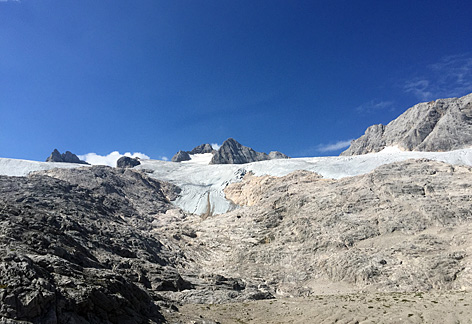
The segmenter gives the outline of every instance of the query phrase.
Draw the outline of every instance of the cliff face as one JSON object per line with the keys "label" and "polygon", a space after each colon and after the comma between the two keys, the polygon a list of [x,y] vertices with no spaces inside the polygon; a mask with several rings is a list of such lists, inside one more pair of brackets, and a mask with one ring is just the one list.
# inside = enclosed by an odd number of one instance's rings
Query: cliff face
{"label": "cliff face", "polygon": [[340,155],[357,155],[380,151],[387,146],[397,146],[404,150],[413,151],[448,151],[467,147],[472,145],[472,93],[461,98],[441,99],[426,103],[421,103],[414,106],[387,125],[374,125],[368,128],[363,136],[353,141],[348,149]]}

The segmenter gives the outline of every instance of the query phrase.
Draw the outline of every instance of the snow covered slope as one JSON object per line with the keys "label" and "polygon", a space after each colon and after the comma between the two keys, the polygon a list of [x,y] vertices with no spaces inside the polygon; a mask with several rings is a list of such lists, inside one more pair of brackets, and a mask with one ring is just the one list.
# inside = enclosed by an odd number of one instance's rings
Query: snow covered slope
{"label": "snow covered slope", "polygon": [[[233,164],[207,165],[210,155],[200,154],[194,159],[183,163],[153,160],[141,160],[141,164],[136,169],[149,170],[149,175],[156,179],[168,181],[182,188],[181,196],[174,203],[179,207],[189,212],[200,214],[207,212],[209,198],[210,208],[214,214],[224,213],[234,207],[225,197],[223,191],[227,184],[241,180],[245,173],[251,171],[256,175],[264,175],[283,176],[297,170],[306,170],[316,172],[326,178],[339,178],[368,173],[377,167],[386,164],[403,160],[423,158],[440,161],[452,164],[472,166],[472,148],[446,152],[417,152],[401,151],[397,148],[389,147],[380,152],[362,155],[350,156],[301,158],[270,160],[245,164]],[[83,165],[63,163],[50,163],[0,158],[0,174],[12,176],[26,176],[30,171],[45,170],[56,168],[69,168],[84,167]]]}
{"label": "snow covered slope", "polygon": [[72,163],[54,162],[43,162],[24,160],[4,158],[0,158],[0,175],[15,176],[25,176],[31,172],[36,171],[44,170],[48,170],[56,168],[67,168],[90,167],[83,164]]}

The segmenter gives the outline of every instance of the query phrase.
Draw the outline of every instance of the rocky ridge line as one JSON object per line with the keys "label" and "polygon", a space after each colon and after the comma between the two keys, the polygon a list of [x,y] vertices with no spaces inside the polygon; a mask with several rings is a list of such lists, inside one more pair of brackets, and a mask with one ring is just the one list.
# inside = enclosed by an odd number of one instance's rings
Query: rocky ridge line
{"label": "rocky ridge line", "polygon": [[396,119],[385,125],[380,124],[371,126],[367,129],[364,135],[353,141],[348,149],[341,153],[341,155],[357,155],[380,151],[388,146],[398,146],[401,150],[414,151],[449,151],[472,146],[472,93],[460,98],[439,99],[435,101],[420,103],[410,108]]}
{"label": "rocky ridge line", "polygon": [[65,151],[67,152],[61,154],[57,149],[54,149],[54,150],[51,154],[46,160],[46,162],[58,162],[69,163],[86,164],[90,164],[86,162],[81,160],[74,154],[69,151]]}
{"label": "rocky ridge line", "polygon": [[284,159],[290,158],[281,152],[273,151],[268,154],[260,152],[257,152],[251,148],[245,146],[241,144],[232,138],[228,138],[222,145],[219,149],[213,156],[211,160],[210,164],[242,164],[261,161],[273,159]]}

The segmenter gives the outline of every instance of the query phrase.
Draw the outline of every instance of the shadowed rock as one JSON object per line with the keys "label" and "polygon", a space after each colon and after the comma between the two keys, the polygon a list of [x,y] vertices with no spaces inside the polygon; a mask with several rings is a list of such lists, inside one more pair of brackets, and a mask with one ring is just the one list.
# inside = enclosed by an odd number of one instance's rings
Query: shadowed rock
{"label": "shadowed rock", "polygon": [[86,164],[90,164],[86,162],[81,160],[74,154],[69,151],[65,151],[67,152],[61,154],[56,148],[46,160],[46,162],[62,162],[69,163]]}
{"label": "shadowed rock", "polygon": [[184,151],[180,151],[174,155],[171,160],[173,162],[179,162],[191,160],[191,158],[188,152]]}
{"label": "shadowed rock", "polygon": [[210,144],[203,144],[196,147],[189,152],[187,153],[192,154],[197,154],[210,153],[214,153],[215,151]]}
{"label": "shadowed rock", "polygon": [[132,168],[136,166],[141,164],[138,158],[133,158],[125,156],[123,156],[117,160],[117,167],[120,168]]}
{"label": "shadowed rock", "polygon": [[228,138],[222,145],[219,149],[214,155],[210,163],[211,164],[241,164],[260,161],[269,160],[269,156],[265,153],[257,152],[250,148],[242,145],[232,138]]}

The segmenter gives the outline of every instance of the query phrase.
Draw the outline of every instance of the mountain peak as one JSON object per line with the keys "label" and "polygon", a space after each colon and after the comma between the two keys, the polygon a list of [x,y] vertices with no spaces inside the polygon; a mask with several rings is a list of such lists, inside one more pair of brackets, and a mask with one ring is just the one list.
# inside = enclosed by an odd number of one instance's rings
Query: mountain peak
{"label": "mountain peak", "polygon": [[89,164],[86,162],[81,160],[74,154],[69,151],[65,151],[67,152],[61,154],[57,149],[54,149],[54,150],[51,154],[46,160],[46,162],[57,162],[70,163],[85,164]]}
{"label": "mountain peak", "polygon": [[467,147],[472,145],[472,94],[459,98],[439,99],[435,101],[420,103],[410,108],[397,118],[386,125],[379,124],[368,127],[364,135],[352,142],[350,147],[340,155],[355,155],[378,152],[389,146],[396,146],[407,151],[449,151]]}

